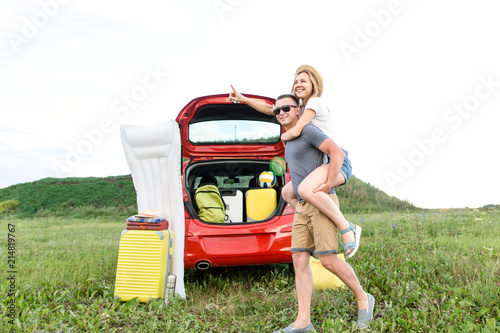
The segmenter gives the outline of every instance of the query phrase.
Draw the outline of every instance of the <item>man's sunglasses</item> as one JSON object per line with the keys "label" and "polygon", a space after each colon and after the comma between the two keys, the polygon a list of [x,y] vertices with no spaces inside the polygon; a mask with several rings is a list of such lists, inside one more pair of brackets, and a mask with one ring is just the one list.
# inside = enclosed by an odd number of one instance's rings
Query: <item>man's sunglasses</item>
{"label": "man's sunglasses", "polygon": [[284,105],[284,106],[273,109],[273,112],[276,116],[280,114],[281,110],[283,110],[283,112],[288,112],[290,111],[292,107],[297,108],[297,106],[291,105]]}

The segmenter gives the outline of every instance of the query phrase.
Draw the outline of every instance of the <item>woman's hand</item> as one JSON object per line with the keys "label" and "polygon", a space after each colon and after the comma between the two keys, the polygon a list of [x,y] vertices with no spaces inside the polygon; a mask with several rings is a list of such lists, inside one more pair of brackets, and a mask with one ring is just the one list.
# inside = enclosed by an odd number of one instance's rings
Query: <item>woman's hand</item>
{"label": "woman's hand", "polygon": [[274,116],[273,110],[275,106],[270,104],[261,99],[254,99],[246,97],[238,92],[231,84],[232,91],[227,99],[234,103],[243,103],[258,111],[268,115]]}
{"label": "woman's hand", "polygon": [[229,96],[229,100],[233,102],[243,103],[246,98],[235,89],[231,83],[232,92],[230,92]]}
{"label": "woman's hand", "polygon": [[281,140],[285,142],[293,140],[298,137],[301,133],[299,131],[297,134],[296,125],[281,135]]}

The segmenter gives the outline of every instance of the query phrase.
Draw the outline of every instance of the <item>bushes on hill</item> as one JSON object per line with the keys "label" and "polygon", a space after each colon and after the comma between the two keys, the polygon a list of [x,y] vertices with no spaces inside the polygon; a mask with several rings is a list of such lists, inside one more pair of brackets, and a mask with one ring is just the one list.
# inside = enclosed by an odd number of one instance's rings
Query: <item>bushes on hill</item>
{"label": "bushes on hill", "polygon": [[[87,178],[66,178],[62,179],[48,178],[30,183],[19,184],[0,190],[0,201],[13,200],[20,202],[14,212],[22,216],[47,216],[52,215],[61,216],[84,217],[119,216],[129,216],[137,213],[136,193],[131,175],[100,178],[93,177]],[[417,209],[410,203],[390,196],[371,185],[353,176],[347,184],[336,188],[339,197],[341,210],[345,213],[397,211]]]}
{"label": "bushes on hill", "polygon": [[343,213],[350,213],[395,211],[413,210],[418,208],[407,201],[403,201],[395,197],[389,195],[368,183],[364,182],[353,175],[346,185],[335,188],[340,202],[340,208]]}
{"label": "bushes on hill", "polygon": [[88,178],[66,178],[62,179],[48,178],[30,183],[19,184],[0,190],[0,201],[13,198],[21,202],[16,211],[22,216],[43,215],[49,215],[68,216],[77,213],[83,217],[91,215],[98,216],[113,214],[113,211],[128,213],[130,211],[136,213],[136,195],[131,176],[121,176],[101,178],[92,177]]}
{"label": "bushes on hill", "polygon": [[12,210],[17,207],[20,203],[18,200],[14,200],[10,199],[12,200],[8,200],[1,202],[0,203],[0,213],[7,212],[11,211]]}

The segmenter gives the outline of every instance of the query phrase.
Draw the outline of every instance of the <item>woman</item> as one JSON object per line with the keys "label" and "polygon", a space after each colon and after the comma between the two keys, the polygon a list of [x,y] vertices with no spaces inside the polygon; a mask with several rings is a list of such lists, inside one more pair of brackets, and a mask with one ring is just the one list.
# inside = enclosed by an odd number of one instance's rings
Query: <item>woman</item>
{"label": "woman", "polygon": [[[338,207],[327,194],[330,188],[345,184],[349,179],[352,173],[351,165],[346,153],[343,149],[343,165],[338,175],[328,178],[328,164],[319,167],[303,180],[298,189],[298,193],[302,199],[316,207],[332,221],[340,231],[344,245],[344,251],[346,258],[351,258],[358,251],[361,233],[361,227],[357,226],[346,220]],[[302,65],[296,70],[292,93],[300,101],[301,113],[298,124],[281,135],[281,139],[288,142],[299,136],[304,126],[310,123],[319,128],[332,139],[333,133],[333,121],[329,110],[320,98],[323,90],[323,80],[318,71],[309,65]],[[265,114],[275,115],[274,107],[266,103],[248,98],[241,94],[231,85],[233,91],[230,93],[229,100],[244,103]],[[282,188],[282,195],[285,201],[295,209],[297,198],[293,191],[291,181]],[[329,163],[329,155],[324,162]]]}

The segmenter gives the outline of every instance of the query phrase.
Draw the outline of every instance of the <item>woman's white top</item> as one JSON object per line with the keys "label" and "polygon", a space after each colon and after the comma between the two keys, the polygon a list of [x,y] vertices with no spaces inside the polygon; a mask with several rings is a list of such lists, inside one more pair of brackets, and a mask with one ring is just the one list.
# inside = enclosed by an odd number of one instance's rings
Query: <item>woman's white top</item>
{"label": "woman's white top", "polygon": [[308,100],[307,104],[304,109],[310,109],[314,110],[316,114],[311,121],[311,123],[320,129],[335,142],[335,136],[333,120],[332,116],[329,109],[327,107],[319,97],[313,97]]}

